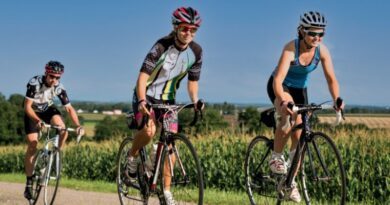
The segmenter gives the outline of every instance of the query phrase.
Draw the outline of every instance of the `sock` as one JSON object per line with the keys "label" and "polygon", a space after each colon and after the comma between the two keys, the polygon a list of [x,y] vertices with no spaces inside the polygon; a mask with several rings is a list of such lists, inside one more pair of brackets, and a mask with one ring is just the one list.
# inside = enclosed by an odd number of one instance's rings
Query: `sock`
{"label": "sock", "polygon": [[26,185],[32,185],[32,183],[33,177],[31,176],[26,176]]}

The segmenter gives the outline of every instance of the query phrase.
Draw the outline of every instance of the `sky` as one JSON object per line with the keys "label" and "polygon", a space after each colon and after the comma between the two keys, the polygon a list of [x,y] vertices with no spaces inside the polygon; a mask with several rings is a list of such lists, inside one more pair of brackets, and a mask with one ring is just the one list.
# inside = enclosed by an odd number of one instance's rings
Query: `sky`
{"label": "sky", "polygon": [[[323,41],[330,51],[336,75],[340,85],[340,94],[347,104],[361,105],[390,106],[390,67],[389,63],[390,33],[390,1],[382,0],[342,0],[276,0],[272,1],[254,0],[212,0],[206,1],[154,0],[117,0],[113,1],[101,0],[86,1],[74,0],[61,1],[45,0],[15,0],[0,2],[0,92],[7,97],[11,94],[25,94],[27,83],[31,77],[44,73],[44,65],[51,60],[58,60],[64,64],[65,72],[61,80],[65,87],[71,100],[107,102],[130,102],[141,65],[147,53],[158,39],[168,34],[172,30],[171,13],[180,6],[191,6],[199,11],[203,22],[194,39],[203,47],[203,63],[199,87],[199,96],[207,102],[250,103],[270,103],[266,90],[267,82],[279,59],[283,45],[297,37],[297,28],[300,15],[306,11],[316,10],[325,14],[329,23]],[[322,102],[331,99],[325,78],[321,66],[310,75],[308,90],[310,102]],[[183,81],[177,95],[178,101],[189,101],[185,81]]]}

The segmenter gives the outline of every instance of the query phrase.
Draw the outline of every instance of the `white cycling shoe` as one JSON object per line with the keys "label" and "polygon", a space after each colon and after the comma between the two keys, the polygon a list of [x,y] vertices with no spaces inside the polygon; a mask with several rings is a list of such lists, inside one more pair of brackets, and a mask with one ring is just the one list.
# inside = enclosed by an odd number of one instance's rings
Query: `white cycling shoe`
{"label": "white cycling shoe", "polygon": [[164,191],[164,195],[166,200],[166,204],[169,205],[176,205],[176,204],[175,200],[174,200],[171,192],[169,191]]}

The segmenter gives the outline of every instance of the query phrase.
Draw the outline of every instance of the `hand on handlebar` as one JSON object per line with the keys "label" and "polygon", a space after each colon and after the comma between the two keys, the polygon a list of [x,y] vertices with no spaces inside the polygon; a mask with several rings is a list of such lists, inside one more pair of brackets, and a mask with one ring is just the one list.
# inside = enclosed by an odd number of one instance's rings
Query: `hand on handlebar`
{"label": "hand on handlebar", "polygon": [[345,105],[344,106],[344,102],[342,98],[338,97],[334,102],[334,108],[336,111],[340,111],[343,110]]}
{"label": "hand on handlebar", "polygon": [[141,100],[138,105],[138,109],[142,114],[150,116],[150,110],[146,107],[148,107],[147,104],[148,103],[144,100]]}
{"label": "hand on handlebar", "polygon": [[289,102],[285,101],[282,101],[281,106],[280,104],[281,108],[281,112],[287,115],[293,115],[293,113],[292,109],[294,105],[294,103],[290,101]]}
{"label": "hand on handlebar", "polygon": [[196,110],[194,111],[202,111],[205,107],[205,105],[204,100],[200,99],[195,103],[194,109]]}
{"label": "hand on handlebar", "polygon": [[76,132],[78,136],[84,136],[85,134],[85,130],[82,126],[78,126],[76,129]]}

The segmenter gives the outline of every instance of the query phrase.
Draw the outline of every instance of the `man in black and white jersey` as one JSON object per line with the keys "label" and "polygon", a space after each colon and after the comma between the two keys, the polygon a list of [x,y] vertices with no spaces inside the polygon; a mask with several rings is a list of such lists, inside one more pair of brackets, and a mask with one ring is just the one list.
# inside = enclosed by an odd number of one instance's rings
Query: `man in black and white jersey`
{"label": "man in black and white jersey", "polygon": [[[191,101],[195,103],[198,102],[198,84],[202,63],[202,47],[193,41],[193,40],[200,25],[201,21],[198,11],[190,7],[182,7],[175,10],[172,17],[173,30],[169,35],[158,40],[147,55],[140,70],[133,98],[133,109],[139,126],[144,115],[150,116],[148,123],[136,133],[129,157],[129,176],[135,179],[137,166],[136,159],[138,155],[138,150],[149,143],[155,134],[156,130],[156,119],[159,119],[160,115],[158,111],[155,112],[147,109],[146,103],[159,104],[174,104],[176,92],[182,79],[188,74],[188,79],[187,88]],[[170,191],[164,191],[165,198],[167,199],[167,204],[175,204],[172,195]],[[170,185],[170,181],[166,183],[166,190],[169,190]],[[164,177],[165,181],[170,180]]]}
{"label": "man in black and white jersey", "polygon": [[[59,81],[60,78],[64,71],[64,67],[59,61],[49,61],[45,67],[45,75],[39,75],[31,78],[27,85],[27,90],[24,103],[25,116],[24,119],[25,129],[28,146],[25,157],[25,171],[27,179],[24,195],[28,200],[32,198],[31,188],[32,184],[33,159],[37,150],[38,138],[38,131],[41,129],[42,123],[53,124],[58,126],[65,127],[65,125],[60,112],[54,105],[53,100],[57,95],[68,114],[77,128],[77,133],[82,135],[84,131],[80,124],[76,111],[71,105],[64,87]],[[60,133],[59,147],[62,148],[67,138],[67,132],[64,131]]]}

